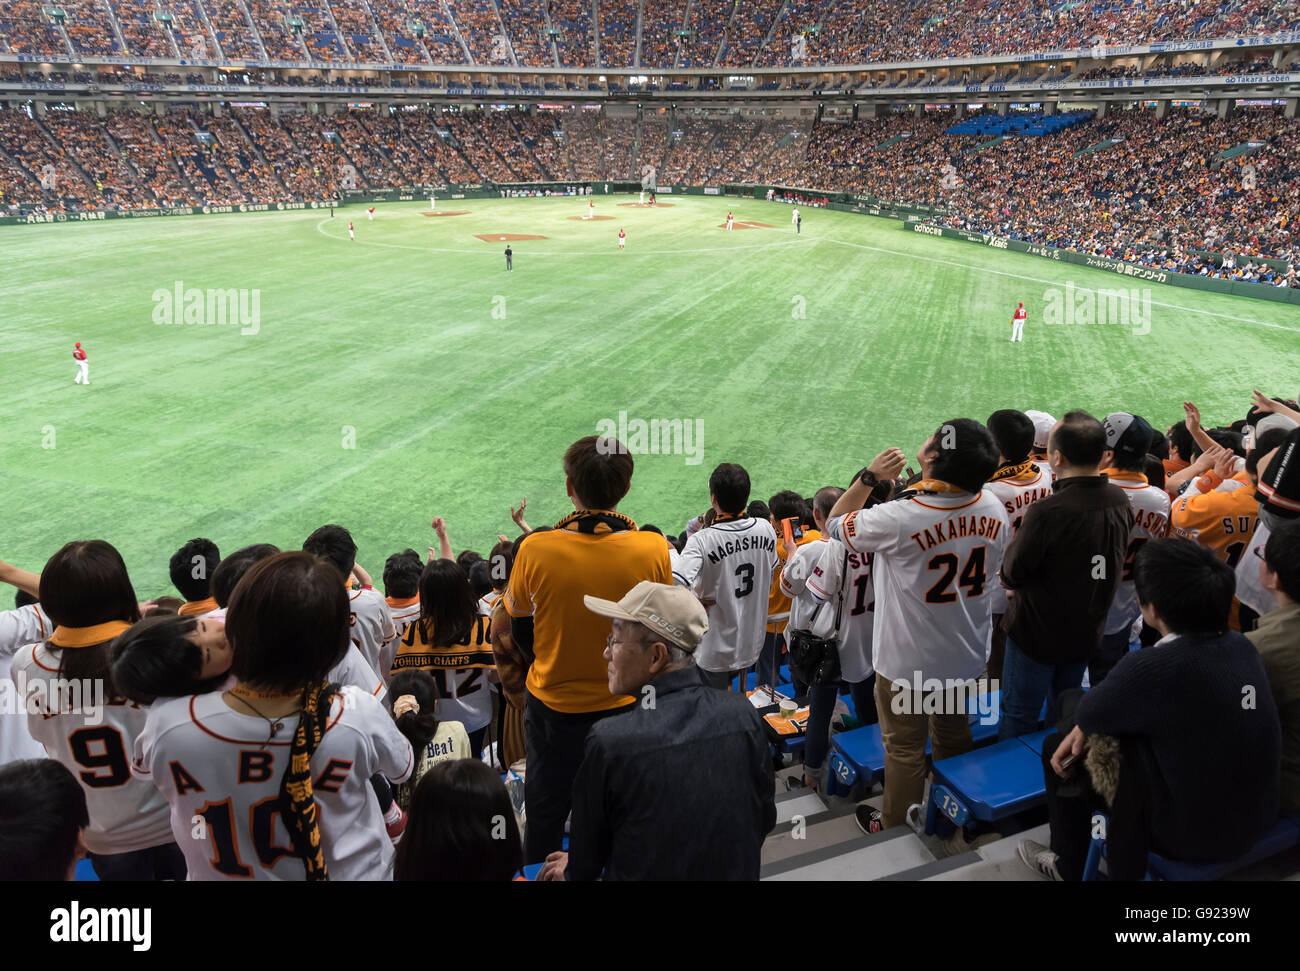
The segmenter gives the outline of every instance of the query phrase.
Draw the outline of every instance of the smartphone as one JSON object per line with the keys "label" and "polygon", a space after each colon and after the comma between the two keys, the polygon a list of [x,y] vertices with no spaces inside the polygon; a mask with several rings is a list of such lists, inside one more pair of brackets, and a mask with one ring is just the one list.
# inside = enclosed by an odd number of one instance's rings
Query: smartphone
{"label": "smartphone", "polygon": [[803,536],[803,529],[801,521],[799,517],[791,517],[781,521],[782,532],[786,545],[795,545],[795,542]]}

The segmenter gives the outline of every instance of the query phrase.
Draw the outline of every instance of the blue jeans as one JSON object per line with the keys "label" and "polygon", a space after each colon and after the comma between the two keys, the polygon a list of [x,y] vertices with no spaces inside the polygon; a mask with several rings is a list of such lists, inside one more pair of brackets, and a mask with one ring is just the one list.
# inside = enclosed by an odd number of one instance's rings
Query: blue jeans
{"label": "blue jeans", "polygon": [[1062,691],[1081,686],[1086,663],[1082,661],[1055,665],[1042,664],[1031,659],[1008,636],[1004,655],[1000,701],[1002,711],[998,729],[998,740],[1004,740],[1035,732],[1038,728],[1039,718],[1045,699],[1054,699]]}
{"label": "blue jeans", "polygon": [[[830,724],[840,685],[839,681],[812,686],[809,690],[810,712],[805,734],[804,762],[805,770],[809,775],[815,775],[822,766],[830,746],[829,733]],[[850,683],[849,687],[857,718],[862,725],[875,724],[878,720],[874,688],[875,674],[863,681]]]}

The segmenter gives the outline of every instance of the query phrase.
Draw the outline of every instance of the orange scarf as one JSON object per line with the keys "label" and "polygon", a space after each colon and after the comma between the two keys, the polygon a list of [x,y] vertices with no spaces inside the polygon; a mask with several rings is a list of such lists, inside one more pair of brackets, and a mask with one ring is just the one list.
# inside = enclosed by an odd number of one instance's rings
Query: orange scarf
{"label": "orange scarf", "polygon": [[93,646],[110,641],[131,627],[129,623],[122,621],[109,621],[100,624],[84,627],[73,627],[57,626],[49,639],[49,644],[58,648],[77,648]]}

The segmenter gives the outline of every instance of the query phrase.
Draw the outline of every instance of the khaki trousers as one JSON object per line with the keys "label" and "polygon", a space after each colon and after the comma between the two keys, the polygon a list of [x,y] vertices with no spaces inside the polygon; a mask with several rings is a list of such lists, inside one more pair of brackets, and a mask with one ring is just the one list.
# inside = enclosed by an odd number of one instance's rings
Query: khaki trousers
{"label": "khaki trousers", "polygon": [[908,806],[921,802],[927,773],[925,748],[927,737],[931,739],[932,757],[936,761],[965,753],[973,747],[971,731],[963,699],[954,692],[914,692],[907,683],[895,684],[878,674],[875,689],[885,755],[883,817],[884,827],[903,826]]}

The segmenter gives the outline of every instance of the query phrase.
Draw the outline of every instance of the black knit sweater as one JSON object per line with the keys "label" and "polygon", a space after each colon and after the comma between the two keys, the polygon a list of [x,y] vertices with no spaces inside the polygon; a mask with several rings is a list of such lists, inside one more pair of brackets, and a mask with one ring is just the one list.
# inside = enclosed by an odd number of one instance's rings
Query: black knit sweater
{"label": "black knit sweater", "polygon": [[1186,861],[1224,860],[1243,854],[1276,821],[1279,801],[1281,740],[1279,719],[1262,663],[1253,645],[1238,632],[1204,635],[1183,635],[1154,647],[1127,654],[1099,686],[1086,693],[1077,711],[1077,724],[1086,733],[1134,738],[1144,756],[1153,850]]}

